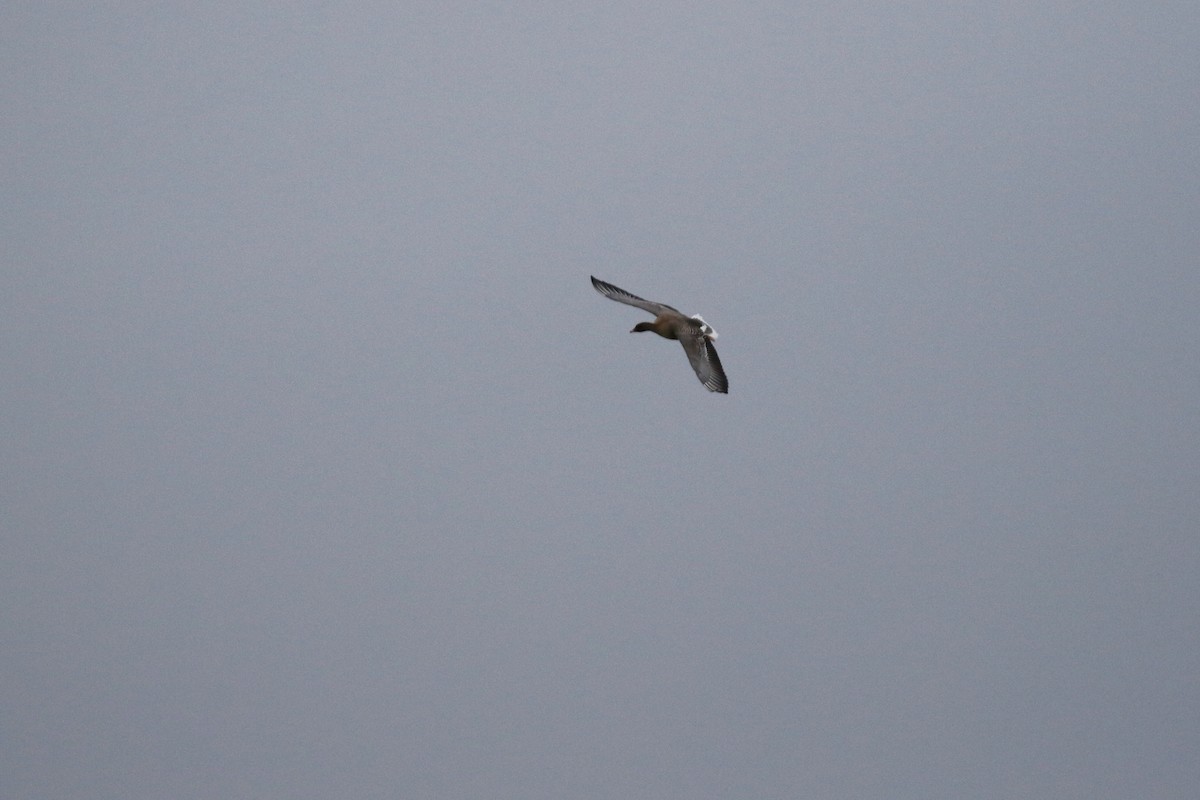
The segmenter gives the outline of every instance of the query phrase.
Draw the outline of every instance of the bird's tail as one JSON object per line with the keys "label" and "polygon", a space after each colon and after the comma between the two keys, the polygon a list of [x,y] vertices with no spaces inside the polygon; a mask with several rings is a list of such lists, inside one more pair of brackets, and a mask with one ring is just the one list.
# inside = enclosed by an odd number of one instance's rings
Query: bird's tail
{"label": "bird's tail", "polygon": [[706,323],[700,315],[693,315],[691,318],[701,323],[701,331],[705,338],[712,340],[716,340],[718,336],[717,332],[712,327]]}

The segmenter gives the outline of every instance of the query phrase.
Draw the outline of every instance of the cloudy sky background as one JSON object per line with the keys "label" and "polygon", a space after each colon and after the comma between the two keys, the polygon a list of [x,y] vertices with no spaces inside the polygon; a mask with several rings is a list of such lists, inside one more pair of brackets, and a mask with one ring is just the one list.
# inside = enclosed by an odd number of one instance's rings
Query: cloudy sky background
{"label": "cloudy sky background", "polygon": [[[0,793],[9,800],[122,798],[1193,798],[1200,779],[1200,10],[1194,2],[763,2],[698,3],[9,4],[0,13],[0,255],[0,637]],[[705,392],[676,344],[626,332],[646,315],[595,294],[589,274],[712,322],[732,389],[727,397]]]}

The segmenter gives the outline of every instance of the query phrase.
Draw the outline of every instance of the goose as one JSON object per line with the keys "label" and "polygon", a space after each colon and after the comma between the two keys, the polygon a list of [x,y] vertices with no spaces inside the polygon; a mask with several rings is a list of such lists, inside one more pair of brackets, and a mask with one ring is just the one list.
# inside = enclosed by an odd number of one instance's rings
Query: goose
{"label": "goose", "polygon": [[728,381],[712,341],[718,338],[716,332],[698,315],[687,317],[671,306],[646,300],[608,283],[591,276],[591,281],[597,292],[612,300],[636,307],[655,315],[654,321],[638,323],[630,332],[652,331],[664,338],[677,340],[681,343],[690,363],[701,383],[711,392],[728,393]]}

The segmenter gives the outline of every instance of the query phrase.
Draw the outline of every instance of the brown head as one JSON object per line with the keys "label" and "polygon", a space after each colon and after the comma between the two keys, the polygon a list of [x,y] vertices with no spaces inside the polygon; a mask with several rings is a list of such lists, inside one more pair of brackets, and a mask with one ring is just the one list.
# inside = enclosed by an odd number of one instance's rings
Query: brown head
{"label": "brown head", "polygon": [[664,338],[671,339],[678,339],[677,320],[669,314],[664,313],[660,315],[653,321],[638,323],[630,332],[641,332],[650,331],[655,333]]}

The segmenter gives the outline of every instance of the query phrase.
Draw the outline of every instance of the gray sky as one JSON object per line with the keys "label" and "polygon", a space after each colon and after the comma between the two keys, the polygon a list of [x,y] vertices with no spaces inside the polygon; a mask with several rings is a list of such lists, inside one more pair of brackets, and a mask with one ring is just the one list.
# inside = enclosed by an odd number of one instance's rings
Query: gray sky
{"label": "gray sky", "polygon": [[[1200,6],[1195,3],[444,3],[7,5],[0,13],[3,190],[0,331],[3,559],[0,563],[0,793],[8,800],[208,798],[1194,798],[1200,775],[1200,50]],[[645,314],[596,295],[589,274],[709,320],[732,385],[728,397],[706,393],[675,343],[627,333]]]}

